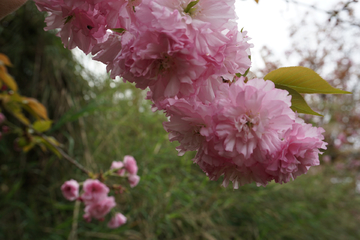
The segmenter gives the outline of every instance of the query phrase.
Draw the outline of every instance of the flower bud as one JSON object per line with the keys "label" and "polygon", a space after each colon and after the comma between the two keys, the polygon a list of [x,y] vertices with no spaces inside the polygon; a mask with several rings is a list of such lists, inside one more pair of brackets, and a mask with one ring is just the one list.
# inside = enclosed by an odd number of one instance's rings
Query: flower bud
{"label": "flower bud", "polygon": [[131,188],[132,188],[138,185],[139,181],[140,181],[140,177],[137,175],[130,175],[128,178],[129,183]]}
{"label": "flower bud", "polygon": [[72,179],[73,180],[66,181],[61,187],[62,193],[65,198],[70,201],[73,201],[77,199],[79,195],[79,186],[78,182]]}
{"label": "flower bud", "polygon": [[126,223],[127,219],[124,215],[120,213],[116,213],[114,217],[109,221],[107,226],[110,228],[114,229],[115,228],[119,227],[124,224]]}

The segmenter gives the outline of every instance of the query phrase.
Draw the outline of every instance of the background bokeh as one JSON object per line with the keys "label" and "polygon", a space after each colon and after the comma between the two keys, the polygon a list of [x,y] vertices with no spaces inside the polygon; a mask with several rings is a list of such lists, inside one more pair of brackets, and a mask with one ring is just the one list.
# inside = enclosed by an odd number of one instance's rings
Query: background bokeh
{"label": "background bokeh", "polygon": [[[304,116],[308,121],[326,129],[326,140],[329,144],[328,149],[321,157],[321,166],[311,168],[308,174],[298,177],[295,181],[282,185],[272,183],[264,188],[252,184],[235,189],[220,187],[221,180],[212,183],[192,161],[193,152],[179,158],[175,149],[176,143],[170,143],[161,123],[167,120],[162,113],[152,113],[150,102],[144,100],[145,93],[122,81],[96,77],[77,61],[69,50],[65,49],[53,32],[44,32],[44,18],[31,1],[0,22],[0,52],[7,54],[15,66],[9,70],[17,81],[22,95],[36,98],[45,105],[54,124],[49,133],[63,143],[66,151],[88,168],[94,171],[107,170],[113,160],[122,160],[124,155],[132,155],[138,160],[140,183],[136,188],[117,196],[118,210],[127,216],[129,223],[112,231],[105,226],[107,221],[86,223],[80,217],[78,223],[78,239],[246,239],[360,239],[360,233],[360,151],[359,63],[359,37],[360,27],[350,8],[360,3],[352,3],[343,10],[340,1],[331,10],[341,9],[337,15],[329,16],[330,21],[316,22],[305,14],[294,19],[289,38],[292,43],[290,48],[280,57],[271,50],[271,46],[263,47],[259,53],[262,57],[263,67],[252,70],[259,77],[278,67],[286,66],[290,60],[300,65],[312,68],[336,87],[352,91],[352,96],[334,96],[316,95],[308,99],[314,109],[323,114],[323,118]],[[60,186],[67,179],[85,180],[86,176],[67,162],[36,148],[27,153],[17,152],[13,146],[16,136],[6,135],[0,141],[0,239],[67,239],[72,227],[74,203],[66,201],[61,195]]]}

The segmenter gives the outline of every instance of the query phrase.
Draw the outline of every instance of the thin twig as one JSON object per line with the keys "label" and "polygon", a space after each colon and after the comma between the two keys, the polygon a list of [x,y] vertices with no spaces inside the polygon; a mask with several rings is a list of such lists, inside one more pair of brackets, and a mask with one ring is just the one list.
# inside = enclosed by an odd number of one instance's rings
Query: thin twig
{"label": "thin twig", "polygon": [[[60,148],[50,140],[49,139],[46,135],[36,130],[30,125],[20,119],[14,114],[10,111],[5,111],[15,118],[23,125],[34,132],[34,134],[41,137],[42,138],[49,144],[58,151],[61,156],[68,161],[74,165],[78,168],[83,172],[89,176],[90,175],[90,171],[87,170],[87,169],[74,159],[72,158]],[[7,110],[5,109],[7,108],[3,107],[4,110]],[[0,102],[1,104],[1,100]]]}
{"label": "thin twig", "polygon": [[319,12],[322,12],[329,15],[329,21],[331,18],[335,18],[337,17],[337,21],[340,23],[346,23],[352,26],[360,27],[360,23],[343,20],[338,17],[339,12],[347,9],[348,6],[353,3],[358,3],[358,0],[351,0],[345,3],[344,4],[342,8],[343,9],[329,11],[319,8],[314,5],[309,4],[301,2],[299,2],[295,0],[284,0],[288,3],[290,2],[295,4],[304,6],[310,8]]}
{"label": "thin twig", "polygon": [[59,152],[61,156],[74,165],[78,168],[83,172],[88,175],[90,174],[90,170],[89,172],[87,169],[74,159],[72,158],[60,148],[53,143],[53,142],[49,140],[47,136],[41,133],[36,131],[32,128],[29,125],[28,127],[33,130],[34,130],[35,134],[41,137],[48,143],[53,147]]}

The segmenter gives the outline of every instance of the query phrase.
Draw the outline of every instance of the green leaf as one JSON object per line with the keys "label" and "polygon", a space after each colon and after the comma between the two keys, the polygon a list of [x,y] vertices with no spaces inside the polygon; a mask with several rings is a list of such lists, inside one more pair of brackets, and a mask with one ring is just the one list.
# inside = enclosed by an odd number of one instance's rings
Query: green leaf
{"label": "green leaf", "polygon": [[322,116],[314,111],[310,108],[301,94],[300,94],[295,90],[286,86],[279,84],[275,84],[275,87],[279,89],[287,90],[292,97],[291,102],[291,109],[296,112],[301,113],[309,114],[313,115]]}
{"label": "green leaf", "polygon": [[65,23],[63,24],[66,24],[72,20],[73,16],[74,15],[71,15],[65,18]]}
{"label": "green leaf", "polygon": [[200,1],[198,0],[194,1],[191,1],[184,10],[185,13],[189,13],[192,8]]}
{"label": "green leaf", "polygon": [[18,120],[27,125],[31,123],[30,122],[27,118],[22,112],[22,110],[19,103],[18,102],[17,97],[18,95],[16,94],[14,94],[10,96],[6,95],[0,95],[0,99],[1,99],[6,110],[12,113]]}
{"label": "green leaf", "polygon": [[48,128],[49,130],[52,124],[52,121],[48,120],[48,121],[37,120],[39,121],[34,122],[33,126],[34,130],[38,131],[39,132],[44,132],[48,130]]}
{"label": "green leaf", "polygon": [[111,30],[114,32],[121,33],[125,32],[125,29],[121,28],[112,28]]}
{"label": "green leaf", "polygon": [[277,69],[271,72],[264,77],[265,80],[270,80],[277,84],[291,88],[295,90],[299,93],[309,93],[332,94],[348,94],[352,92],[344,91],[333,87],[326,81],[322,78],[314,71],[308,68],[298,66],[300,67],[286,67]]}

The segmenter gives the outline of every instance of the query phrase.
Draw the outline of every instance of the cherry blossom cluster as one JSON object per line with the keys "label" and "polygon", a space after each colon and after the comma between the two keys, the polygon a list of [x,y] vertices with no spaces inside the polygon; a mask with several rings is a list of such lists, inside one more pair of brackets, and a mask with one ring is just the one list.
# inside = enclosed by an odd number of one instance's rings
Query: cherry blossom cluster
{"label": "cherry blossom cluster", "polygon": [[[46,29],[60,29],[58,33],[66,47],[71,48],[78,47],[86,53],[94,54],[93,59],[103,62],[113,78],[118,76],[142,89],[149,89],[147,98],[153,102],[153,109],[164,111],[169,120],[163,126],[169,134],[169,140],[181,143],[177,148],[180,156],[189,151],[198,151],[194,160],[212,181],[224,176],[223,187],[232,182],[234,188],[252,182],[265,186],[270,181],[285,183],[306,172],[312,166],[318,165],[320,149],[326,149],[322,128],[317,128],[305,123],[291,109],[291,97],[287,91],[276,89],[273,82],[255,78],[250,80],[245,78],[251,65],[249,39],[244,31],[239,31],[236,21],[234,0],[84,0],[80,1],[68,0],[35,0],[39,10],[49,12]],[[136,171],[129,171],[128,179],[135,184],[137,180]],[[122,174],[125,163],[113,163],[113,168],[119,168],[118,174]]]}
{"label": "cherry blossom cluster", "polygon": [[86,53],[91,53],[95,55],[94,59],[104,63],[113,78],[120,75],[125,81],[133,82],[141,89],[150,88],[149,98],[156,103],[170,97],[195,97],[201,86],[213,75],[220,76],[231,80],[236,73],[244,73],[250,67],[249,50],[251,46],[247,41],[246,32],[239,32],[237,27],[234,0],[203,0],[199,1],[181,0],[84,0],[80,1],[70,0],[35,0],[38,9],[50,13],[46,19],[47,26],[44,30],[60,29],[58,33],[66,47],[71,49],[77,47]]}
{"label": "cherry blossom cluster", "polygon": [[110,169],[113,169],[117,175],[122,176],[126,176],[130,185],[131,188],[135,187],[139,182],[141,178],[137,175],[138,169],[136,161],[132,156],[126,155],[123,161],[113,161],[111,166]]}
{"label": "cherry blossom cluster", "polygon": [[223,186],[227,186],[229,182],[233,182],[233,188],[253,182],[263,186],[273,180],[278,183],[285,183],[306,172],[312,166],[319,165],[319,149],[326,149],[326,143],[321,140],[325,139],[322,134],[324,130],[305,123],[291,109],[291,98],[285,90],[276,89],[273,82],[260,79],[253,79],[245,82],[245,78],[241,77],[234,84],[220,84],[214,94],[211,103],[181,99],[169,99],[166,111],[169,121],[164,123],[164,127],[169,133],[170,141],[177,141],[181,144],[177,148],[180,156],[187,151],[198,151],[193,161],[198,164],[211,180],[215,180],[224,175]]}
{"label": "cherry blossom cluster", "polygon": [[[61,188],[63,195],[67,200],[72,201],[77,200],[82,201],[85,205],[84,213],[83,217],[86,221],[90,222],[93,218],[98,220],[103,221],[105,217],[116,205],[115,198],[112,196],[108,196],[110,189],[103,183],[96,179],[88,179],[82,183],[82,193],[80,196],[79,192],[80,184],[74,179],[67,181],[61,186]],[[103,174],[102,178],[109,176],[127,177],[131,187],[135,187],[139,183],[140,177],[136,175],[138,170],[136,160],[131,156],[125,156],[124,161],[114,161],[111,166],[110,170]],[[127,218],[117,211],[108,223],[108,228],[116,228],[126,223]],[[115,187],[120,190],[117,192],[122,192],[122,187]]]}

